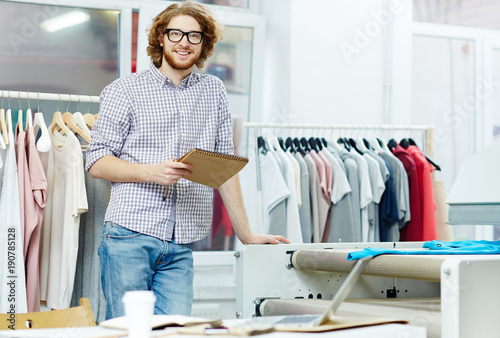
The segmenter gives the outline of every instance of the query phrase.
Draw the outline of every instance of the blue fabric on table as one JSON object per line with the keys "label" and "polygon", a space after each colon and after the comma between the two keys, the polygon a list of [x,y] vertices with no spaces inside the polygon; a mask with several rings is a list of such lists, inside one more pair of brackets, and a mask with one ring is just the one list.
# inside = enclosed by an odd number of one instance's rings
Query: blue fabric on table
{"label": "blue fabric on table", "polygon": [[424,243],[423,248],[418,250],[393,249],[381,248],[366,248],[362,250],[349,253],[347,256],[347,260],[356,260],[366,256],[373,256],[373,257],[384,254],[415,255],[458,255],[493,254],[500,254],[500,241],[488,241],[484,240],[474,241],[470,240],[442,242],[444,241],[433,240]]}

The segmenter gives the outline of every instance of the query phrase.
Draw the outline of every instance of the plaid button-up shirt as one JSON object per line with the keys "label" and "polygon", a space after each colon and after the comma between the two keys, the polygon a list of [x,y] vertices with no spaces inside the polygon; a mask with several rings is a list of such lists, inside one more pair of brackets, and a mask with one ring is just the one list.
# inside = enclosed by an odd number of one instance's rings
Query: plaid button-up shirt
{"label": "plaid button-up shirt", "polygon": [[[147,164],[157,164],[169,159],[177,159],[193,148],[197,148],[233,155],[234,148],[232,140],[231,118],[228,109],[227,95],[223,83],[216,77],[209,75],[192,73],[177,87],[151,63],[149,70],[123,77],[108,85],[101,94],[99,117],[91,131],[92,140],[87,150],[86,165],[87,170],[99,159],[107,155],[112,155],[129,162]],[[209,233],[212,217],[213,189],[181,178],[176,184],[169,186],[165,201],[163,197],[165,187],[156,183],[112,183],[110,202],[104,220],[114,222],[128,229],[169,241],[175,236],[175,243],[182,244],[190,243],[201,239]]]}

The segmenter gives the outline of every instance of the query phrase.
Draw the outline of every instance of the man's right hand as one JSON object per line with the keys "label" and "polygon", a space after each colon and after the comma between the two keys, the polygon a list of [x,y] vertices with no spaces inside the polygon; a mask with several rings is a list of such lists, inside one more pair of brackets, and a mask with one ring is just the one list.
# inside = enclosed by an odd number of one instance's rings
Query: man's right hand
{"label": "man's right hand", "polygon": [[177,183],[180,179],[187,175],[191,174],[190,167],[191,169],[192,165],[187,163],[176,162],[175,160],[171,159],[156,165],[154,165],[150,174],[151,176],[151,182],[155,182],[161,185],[169,185]]}

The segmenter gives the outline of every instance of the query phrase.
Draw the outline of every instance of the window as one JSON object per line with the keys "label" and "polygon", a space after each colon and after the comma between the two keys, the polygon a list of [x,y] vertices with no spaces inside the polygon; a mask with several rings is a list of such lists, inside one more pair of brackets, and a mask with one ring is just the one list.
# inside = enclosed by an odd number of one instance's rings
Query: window
{"label": "window", "polygon": [[0,88],[25,91],[57,93],[75,93],[93,95],[99,95],[103,88],[118,77],[118,23],[119,11],[56,6],[7,2],[0,2],[0,29],[3,33],[0,38]]}
{"label": "window", "polygon": [[429,22],[443,24],[467,26],[496,29],[500,29],[500,22],[498,18],[500,14],[500,2],[488,0],[462,1],[460,0],[413,0],[413,15],[414,21]]}

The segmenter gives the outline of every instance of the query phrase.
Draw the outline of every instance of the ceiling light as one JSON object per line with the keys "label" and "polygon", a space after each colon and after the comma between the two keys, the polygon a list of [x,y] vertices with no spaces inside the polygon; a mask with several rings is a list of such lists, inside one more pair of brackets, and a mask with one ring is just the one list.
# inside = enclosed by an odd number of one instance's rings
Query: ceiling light
{"label": "ceiling light", "polygon": [[90,18],[89,14],[82,11],[73,11],[50,19],[45,21],[40,24],[41,27],[48,32],[53,32],[85,22],[89,20]]}

